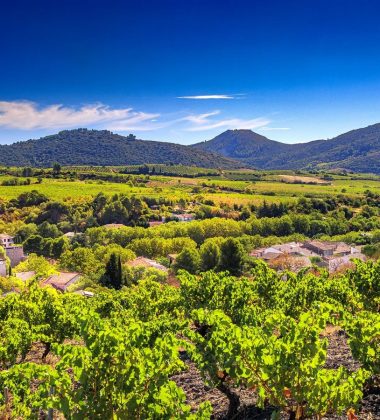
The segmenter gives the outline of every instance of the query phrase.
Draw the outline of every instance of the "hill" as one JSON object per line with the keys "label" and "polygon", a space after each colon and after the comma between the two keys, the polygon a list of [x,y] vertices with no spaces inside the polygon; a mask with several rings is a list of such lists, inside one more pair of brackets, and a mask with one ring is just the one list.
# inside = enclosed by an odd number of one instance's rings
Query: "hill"
{"label": "hill", "polygon": [[259,169],[345,169],[357,172],[369,172],[380,173],[380,124],[376,124],[348,132],[328,140],[318,140],[306,143],[288,144],[271,140],[250,130],[229,130],[208,141],[196,144],[192,147],[197,149],[221,154],[226,157],[238,160],[247,166],[255,167]]}
{"label": "hill", "polygon": [[217,168],[234,169],[242,166],[236,161],[213,153],[182,145],[165,142],[138,140],[133,136],[126,137],[104,130],[75,129],[62,131],[55,135],[48,136],[38,139],[14,143],[10,145],[0,145],[0,165],[11,166],[38,166],[42,167],[51,166],[55,161],[63,165],[94,165],[98,166],[105,165],[138,165],[146,163],[163,164],[179,164],[209,168]]}

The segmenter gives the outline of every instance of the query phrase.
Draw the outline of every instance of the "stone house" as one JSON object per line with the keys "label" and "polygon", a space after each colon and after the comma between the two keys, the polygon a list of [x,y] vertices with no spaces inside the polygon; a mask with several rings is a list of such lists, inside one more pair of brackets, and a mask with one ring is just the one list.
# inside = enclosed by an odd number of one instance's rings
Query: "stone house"
{"label": "stone house", "polygon": [[14,241],[14,237],[11,236],[6,234],[0,234],[0,245],[4,247],[6,255],[10,259],[11,265],[11,267],[15,267],[17,265],[25,259],[25,257],[22,245],[17,245]]}
{"label": "stone house", "polygon": [[69,286],[75,283],[79,280],[80,280],[82,276],[80,273],[74,272],[60,272],[60,273],[49,276],[46,280],[45,279],[42,283],[43,286],[47,286],[49,285],[62,292],[66,291]]}

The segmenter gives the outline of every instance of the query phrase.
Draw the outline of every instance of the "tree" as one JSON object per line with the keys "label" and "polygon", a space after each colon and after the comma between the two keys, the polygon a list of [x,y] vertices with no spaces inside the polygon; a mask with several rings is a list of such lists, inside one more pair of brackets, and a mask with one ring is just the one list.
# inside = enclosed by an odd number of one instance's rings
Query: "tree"
{"label": "tree", "polygon": [[105,273],[101,280],[102,284],[108,287],[113,288],[117,290],[121,289],[123,280],[123,275],[122,271],[121,258],[114,253],[113,252],[110,256],[109,260],[106,265]]}
{"label": "tree", "polygon": [[22,176],[25,177],[29,177],[33,176],[33,169],[29,167],[24,167],[22,170]]}
{"label": "tree", "polygon": [[51,256],[56,259],[60,257],[64,251],[65,252],[69,247],[69,242],[67,238],[65,237],[59,237],[61,238],[53,239],[51,242]]}
{"label": "tree", "polygon": [[193,274],[199,270],[201,261],[199,253],[196,249],[192,248],[184,248],[176,258],[175,266],[176,270],[183,269]]}
{"label": "tree", "polygon": [[40,254],[42,250],[43,244],[43,238],[39,235],[33,235],[29,236],[24,243],[24,249],[26,253],[35,253]]}
{"label": "tree", "polygon": [[101,223],[105,224],[110,223],[120,223],[124,224],[128,223],[129,219],[129,215],[127,210],[120,201],[115,201],[105,206],[100,218]]}
{"label": "tree", "polygon": [[220,262],[221,254],[220,248],[217,243],[213,240],[209,240],[200,247],[201,266],[204,271],[210,270],[214,269],[219,266]]}
{"label": "tree", "polygon": [[56,273],[55,267],[48,262],[44,257],[31,253],[26,260],[17,265],[15,269],[16,272],[30,271],[34,271],[39,278],[45,278],[52,274]]}
{"label": "tree", "polygon": [[244,261],[245,252],[243,247],[237,239],[233,238],[227,238],[221,245],[221,252],[220,269],[229,271],[232,275],[237,275],[241,274]]}
{"label": "tree", "polygon": [[61,166],[58,162],[55,162],[53,165],[53,174],[54,176],[58,176],[61,172],[62,167]]}
{"label": "tree", "polygon": [[61,255],[60,262],[60,267],[65,270],[74,271],[79,272],[89,277],[94,280],[98,280],[102,272],[103,272],[104,266],[100,260],[96,258],[92,249],[83,247],[79,247],[73,250],[67,250]]}
{"label": "tree", "polygon": [[50,224],[50,223],[46,221],[39,225],[38,230],[38,234],[43,237],[46,238],[56,238],[61,237],[62,233],[55,224]]}
{"label": "tree", "polygon": [[40,193],[36,190],[31,190],[33,191],[23,193],[18,196],[17,201],[17,206],[20,208],[31,206],[36,206],[48,201],[48,197],[41,193]]}

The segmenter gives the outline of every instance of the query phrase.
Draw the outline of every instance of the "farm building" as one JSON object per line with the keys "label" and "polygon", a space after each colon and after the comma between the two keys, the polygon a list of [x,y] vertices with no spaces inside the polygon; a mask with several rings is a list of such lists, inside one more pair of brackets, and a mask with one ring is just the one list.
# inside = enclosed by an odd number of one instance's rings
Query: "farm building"
{"label": "farm building", "polygon": [[354,259],[358,258],[365,261],[365,256],[361,253],[359,249],[342,242],[309,241],[305,242],[293,242],[271,246],[267,248],[260,248],[253,251],[249,254],[253,257],[262,259],[268,263],[272,268],[279,270],[286,270],[299,271],[301,268],[310,267],[313,262],[319,266],[326,268],[331,272],[337,271],[340,268],[349,264]]}
{"label": "farm building", "polygon": [[49,285],[62,292],[66,291],[69,286],[75,283],[79,280],[80,280],[82,276],[80,273],[74,272],[60,272],[60,273],[49,276],[46,280],[45,279],[42,283],[43,286],[47,286]]}

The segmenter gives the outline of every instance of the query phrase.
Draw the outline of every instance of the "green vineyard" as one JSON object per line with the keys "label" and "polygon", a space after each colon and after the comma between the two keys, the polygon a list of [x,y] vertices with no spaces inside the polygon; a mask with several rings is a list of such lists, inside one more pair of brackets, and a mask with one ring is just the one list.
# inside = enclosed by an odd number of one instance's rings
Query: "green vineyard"
{"label": "green vineyard", "polygon": [[[0,362],[1,418],[54,418],[81,419],[85,418],[120,419],[208,419],[212,414],[212,405],[206,401],[196,407],[187,404],[185,391],[171,378],[176,374],[187,369],[190,363],[195,365],[208,387],[219,389],[229,400],[228,417],[233,419],[239,408],[239,397],[235,390],[244,388],[251,396],[252,402],[259,409],[269,409],[272,419],[285,415],[296,419],[346,413],[353,418],[366,387],[380,371],[380,263],[357,263],[356,268],[339,277],[320,276],[310,273],[277,273],[258,261],[249,278],[235,278],[226,273],[206,272],[197,277],[184,271],[179,273],[180,287],[165,285],[148,278],[123,291],[106,291],[89,298],[72,293],[63,295],[50,288],[41,288],[33,279],[20,294],[10,293],[0,300]],[[334,328],[344,334],[358,367],[352,370],[342,366],[325,367],[328,342],[324,331]]]}

